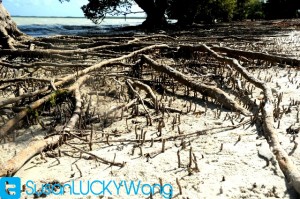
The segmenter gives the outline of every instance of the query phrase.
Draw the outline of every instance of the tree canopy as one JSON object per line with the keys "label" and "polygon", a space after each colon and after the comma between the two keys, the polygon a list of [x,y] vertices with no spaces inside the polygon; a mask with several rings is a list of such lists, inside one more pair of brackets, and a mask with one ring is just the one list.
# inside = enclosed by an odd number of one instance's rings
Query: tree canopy
{"label": "tree canopy", "polygon": [[[130,13],[131,8],[133,3],[136,3],[146,13],[147,17],[144,23],[145,26],[161,26],[167,23],[165,15],[166,10],[168,6],[168,0],[89,0],[87,4],[82,6],[82,9],[86,17],[91,20],[95,23],[101,22],[107,15],[118,15]],[[71,0],[59,0],[60,2],[67,1],[69,2]]]}
{"label": "tree canopy", "polygon": [[[251,19],[261,19],[266,17],[267,19],[288,18],[299,17],[300,1],[298,0],[269,0],[265,3],[261,0],[89,0],[87,4],[82,6],[82,9],[86,17],[96,23],[100,22],[108,15],[124,15],[129,13],[134,2],[142,9],[146,12],[147,17],[143,25],[154,27],[160,27],[166,25],[166,16],[171,19],[177,19],[179,24],[184,25],[201,22],[210,23],[216,21],[225,21]],[[62,2],[71,0],[58,0]]]}

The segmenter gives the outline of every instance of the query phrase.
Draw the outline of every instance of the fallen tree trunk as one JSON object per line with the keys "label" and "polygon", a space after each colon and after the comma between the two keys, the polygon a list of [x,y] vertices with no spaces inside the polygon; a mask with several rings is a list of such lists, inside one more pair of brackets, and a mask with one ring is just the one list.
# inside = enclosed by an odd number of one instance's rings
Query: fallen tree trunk
{"label": "fallen tree trunk", "polygon": [[168,75],[175,80],[184,85],[196,91],[201,93],[202,95],[210,97],[216,100],[217,102],[225,107],[230,110],[239,112],[245,115],[250,115],[249,111],[243,108],[226,93],[220,89],[214,86],[205,85],[205,84],[198,82],[197,82],[193,79],[185,75],[171,67],[166,65],[160,64],[156,62],[152,59],[145,55],[143,55],[141,59],[142,59],[142,63],[146,63],[155,70],[164,73]]}

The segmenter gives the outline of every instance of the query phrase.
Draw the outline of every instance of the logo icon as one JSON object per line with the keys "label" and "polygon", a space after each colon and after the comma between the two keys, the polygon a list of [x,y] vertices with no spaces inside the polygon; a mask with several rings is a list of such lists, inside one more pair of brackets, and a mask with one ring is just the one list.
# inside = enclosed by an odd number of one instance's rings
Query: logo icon
{"label": "logo icon", "polygon": [[21,196],[21,179],[18,177],[2,177],[4,178],[0,178],[0,198],[3,199],[19,199]]}

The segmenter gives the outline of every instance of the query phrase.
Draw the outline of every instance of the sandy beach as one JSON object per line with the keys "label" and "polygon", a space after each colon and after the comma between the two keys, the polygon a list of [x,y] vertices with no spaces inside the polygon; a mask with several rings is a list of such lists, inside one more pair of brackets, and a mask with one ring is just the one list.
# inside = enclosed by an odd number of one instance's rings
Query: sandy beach
{"label": "sandy beach", "polygon": [[[56,91],[67,87],[82,77],[81,72],[104,61],[124,56],[151,45],[167,44],[167,46],[139,53],[128,58],[117,60],[98,68],[90,70],[88,79],[80,88],[66,94],[52,98],[18,122],[0,143],[0,164],[4,169],[9,161],[38,141],[57,136],[65,136],[62,144],[48,146],[28,160],[13,176],[21,178],[21,183],[25,188],[21,194],[22,198],[38,198],[38,193],[34,196],[25,194],[33,191],[34,183],[40,192],[43,184],[56,184],[61,186],[74,183],[74,190],[79,191],[80,181],[84,184],[98,180],[108,185],[109,190],[97,196],[90,191],[87,196],[72,194],[70,187],[65,189],[63,195],[43,195],[39,197],[54,198],[165,198],[238,199],[271,198],[294,199],[300,197],[286,179],[270,146],[270,141],[263,130],[263,116],[260,110],[264,103],[265,96],[262,90],[252,84],[234,70],[230,64],[219,61],[206,52],[177,53],[180,46],[205,44],[213,49],[214,46],[281,56],[299,60],[300,34],[298,26],[282,27],[282,21],[262,26],[262,22],[251,22],[235,24],[221,24],[214,27],[199,27],[189,30],[175,31],[160,31],[155,34],[147,34],[143,32],[130,33],[126,32],[113,37],[97,35],[88,37],[56,36],[35,39],[35,49],[40,50],[41,54],[13,58],[6,55],[1,55],[1,62],[8,64],[1,69],[1,80],[23,78],[28,80],[14,81],[11,87],[0,90],[1,100],[17,97],[16,92],[34,92],[49,85],[49,91],[1,107],[0,127],[4,125],[29,104]],[[273,102],[276,109],[273,125],[282,148],[298,169],[300,165],[299,136],[300,77],[299,66],[291,66],[285,63],[278,63],[232,54],[217,52],[223,56],[229,56],[237,60],[254,77],[266,83],[272,90]],[[170,66],[190,81],[218,88],[226,93],[245,110],[249,111],[249,115],[233,110],[220,103],[223,99],[208,97],[162,72],[157,70],[144,60],[144,64],[138,61],[143,53],[160,64]],[[69,132],[65,129],[76,108],[78,92],[81,97],[80,112],[75,126]],[[124,183],[142,183],[137,193],[129,192]],[[149,85],[156,97],[156,102],[151,97],[150,93],[138,86],[137,81]],[[61,81],[70,74],[77,76],[66,84],[55,86],[57,82]],[[98,181],[94,188],[100,190],[105,186]],[[46,43],[53,45],[48,49],[44,49]],[[31,186],[25,186],[28,181],[34,182]],[[49,187],[58,193],[62,190]],[[2,86],[10,84],[6,81]],[[134,99],[133,105],[128,105]],[[50,55],[41,55],[46,52]]]}

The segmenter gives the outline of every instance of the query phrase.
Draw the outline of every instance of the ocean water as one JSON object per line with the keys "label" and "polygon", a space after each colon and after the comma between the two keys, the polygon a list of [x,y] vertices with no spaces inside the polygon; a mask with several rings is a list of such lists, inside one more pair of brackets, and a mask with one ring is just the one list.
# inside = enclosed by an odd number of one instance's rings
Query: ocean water
{"label": "ocean water", "polygon": [[107,18],[99,24],[95,24],[91,21],[85,18],[75,18],[65,17],[67,18],[59,17],[12,17],[21,31],[29,35],[36,37],[42,37],[56,35],[77,35],[92,34],[103,33],[107,32],[112,31],[117,28],[123,27],[131,25],[139,25],[146,19],[142,18],[121,18],[117,17],[113,18]]}

